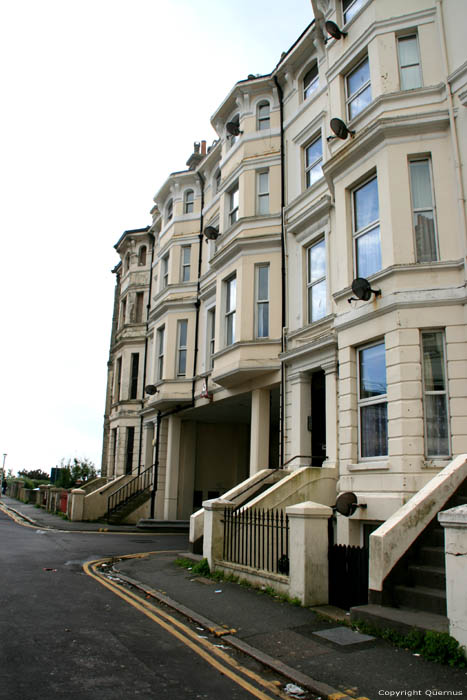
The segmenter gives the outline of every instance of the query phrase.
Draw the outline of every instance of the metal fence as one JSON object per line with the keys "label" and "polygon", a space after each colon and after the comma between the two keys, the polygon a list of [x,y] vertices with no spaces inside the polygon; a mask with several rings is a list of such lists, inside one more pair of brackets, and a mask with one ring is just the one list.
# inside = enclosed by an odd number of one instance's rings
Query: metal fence
{"label": "metal fence", "polygon": [[249,509],[236,511],[224,509],[224,535],[223,560],[261,570],[287,575],[289,574],[289,523],[288,516],[282,511]]}
{"label": "metal fence", "polygon": [[116,510],[124,505],[144,491],[150,488],[152,484],[153,472],[153,466],[151,466],[137,476],[136,476],[114,492],[108,497],[108,502],[107,517],[109,518]]}

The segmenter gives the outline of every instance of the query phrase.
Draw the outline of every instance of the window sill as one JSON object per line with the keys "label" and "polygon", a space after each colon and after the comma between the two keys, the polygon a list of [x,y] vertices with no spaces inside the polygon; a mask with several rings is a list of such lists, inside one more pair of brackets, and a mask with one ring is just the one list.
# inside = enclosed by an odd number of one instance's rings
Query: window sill
{"label": "window sill", "polygon": [[362,462],[348,465],[348,470],[352,472],[377,471],[385,471],[389,470],[390,466],[389,462],[385,461],[386,462]]}
{"label": "window sill", "polygon": [[427,469],[435,469],[439,470],[445,467],[449,464],[453,457],[440,457],[438,458],[426,458],[422,464],[422,468]]}

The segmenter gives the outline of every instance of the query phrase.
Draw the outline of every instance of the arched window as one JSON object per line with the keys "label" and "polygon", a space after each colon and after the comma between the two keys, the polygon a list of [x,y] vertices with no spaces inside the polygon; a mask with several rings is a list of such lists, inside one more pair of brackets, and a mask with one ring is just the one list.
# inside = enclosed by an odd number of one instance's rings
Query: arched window
{"label": "arched window", "polygon": [[124,265],[125,272],[127,272],[129,270],[130,266],[130,253],[125,254]]}
{"label": "arched window", "polygon": [[168,202],[166,211],[166,215],[167,221],[170,221],[173,217],[173,199],[170,199]]}
{"label": "arched window", "polygon": [[257,129],[261,130],[270,129],[270,107],[269,102],[263,101],[258,104],[257,111]]}
{"label": "arched window", "polygon": [[318,66],[315,62],[312,67],[307,72],[304,77],[303,82],[303,88],[304,92],[303,94],[305,100],[318,88],[319,81],[318,70]]}
{"label": "arched window", "polygon": [[194,209],[194,192],[191,188],[185,192],[184,199],[184,213],[186,214],[193,213]]}
{"label": "arched window", "polygon": [[139,266],[143,266],[146,265],[146,259],[147,249],[145,245],[141,246],[139,250],[138,263]]}

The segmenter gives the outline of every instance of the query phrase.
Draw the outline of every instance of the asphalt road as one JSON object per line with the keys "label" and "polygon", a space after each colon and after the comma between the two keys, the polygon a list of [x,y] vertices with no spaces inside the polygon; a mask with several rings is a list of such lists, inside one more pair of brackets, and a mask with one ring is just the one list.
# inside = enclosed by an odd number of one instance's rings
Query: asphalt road
{"label": "asphalt road", "polygon": [[63,700],[116,700],[130,698],[145,700],[191,698],[240,700],[263,697],[263,690],[253,693],[201,659],[189,646],[85,573],[82,564],[91,560],[145,551],[186,550],[187,542],[185,535],[71,533],[22,527],[0,510],[0,698],[7,700]]}

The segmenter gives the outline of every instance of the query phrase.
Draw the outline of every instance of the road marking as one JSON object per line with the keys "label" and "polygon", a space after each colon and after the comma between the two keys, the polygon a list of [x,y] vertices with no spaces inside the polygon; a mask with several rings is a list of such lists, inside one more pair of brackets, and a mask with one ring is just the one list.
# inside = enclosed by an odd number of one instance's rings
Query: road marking
{"label": "road marking", "polygon": [[[271,700],[271,696],[256,688],[236,673],[228,668],[227,665],[232,667],[237,671],[250,678],[277,697],[289,700],[289,696],[282,692],[274,682],[267,681],[257,674],[244,666],[207,640],[203,639],[186,625],[161,609],[157,608],[152,604],[128,590],[124,589],[113,581],[109,581],[103,576],[96,572],[97,567],[103,563],[111,562],[111,559],[102,559],[88,562],[83,566],[85,573],[96,580],[115,594],[144,614],[178,639],[220,672],[228,677],[248,692],[261,700]],[[127,555],[121,558],[145,557],[159,552],[152,552],[135,555]],[[217,656],[219,660],[212,657]]]}

